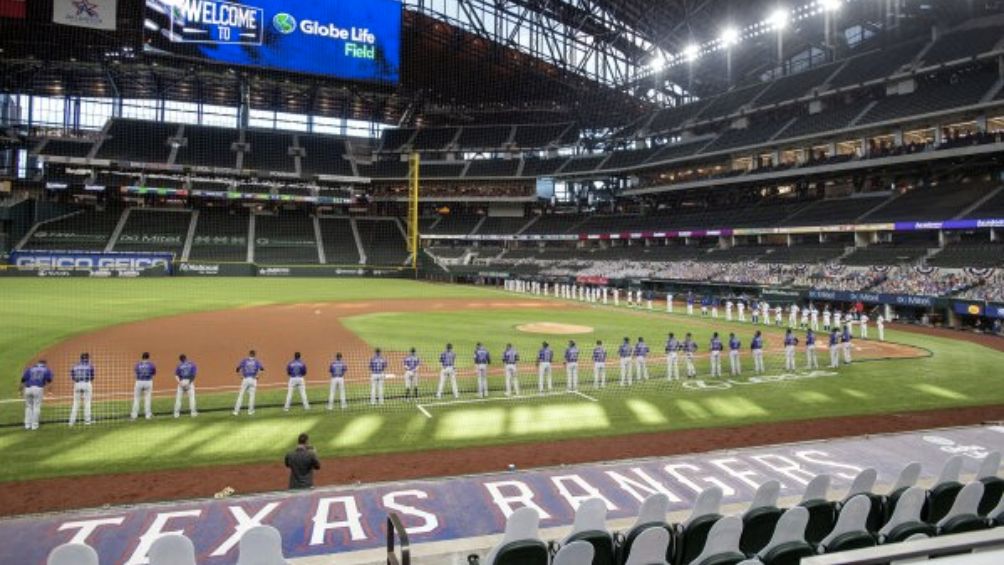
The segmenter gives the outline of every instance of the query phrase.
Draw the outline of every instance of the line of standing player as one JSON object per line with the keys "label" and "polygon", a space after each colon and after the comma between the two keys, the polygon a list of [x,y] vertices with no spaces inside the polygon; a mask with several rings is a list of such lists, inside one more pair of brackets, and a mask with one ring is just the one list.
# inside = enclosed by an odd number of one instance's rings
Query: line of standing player
{"label": "line of standing player", "polygon": [[[23,372],[21,379],[21,388],[25,403],[25,430],[38,430],[45,388],[52,383],[53,375],[43,358]],[[92,424],[92,398],[96,371],[88,353],[81,353],[79,361],[70,370],[73,392],[68,425],[74,426],[82,410],[84,425]],[[616,352],[619,362],[621,387],[649,380],[648,360],[651,350],[642,336],[633,344],[626,336]],[[690,332],[680,341],[671,331],[665,344],[667,380],[680,380],[679,360],[682,356],[686,376],[694,379],[697,375],[695,360],[699,347]],[[247,397],[247,415],[254,415],[258,380],[265,368],[252,349],[235,367],[241,381],[232,415],[238,416]],[[144,418],[152,418],[152,390],[157,368],[145,351],[134,367],[135,380],[131,419],[137,420],[142,406]],[[710,377],[722,377],[722,354],[728,349],[729,371],[731,376],[741,376],[741,342],[732,332],[724,342],[716,331],[709,343]],[[182,353],[175,368],[176,393],[173,415],[180,418],[183,400],[187,394],[190,416],[197,417],[195,380],[199,369]],[[303,408],[309,411],[310,405],[306,391],[307,365],[297,351],[286,367],[288,382],[284,410],[289,411],[294,394],[298,392]],[[345,380],[350,368],[338,352],[328,368],[330,378],[327,408],[333,411],[336,399],[343,410],[347,407]],[[435,396],[440,399],[447,387],[455,399],[460,396],[457,384],[457,356],[451,344],[447,344],[439,359],[439,381]],[[389,362],[378,347],[368,363],[371,384],[370,401],[371,405],[383,405],[385,400],[385,384]],[[510,342],[502,353],[505,396],[521,394],[519,369],[520,355]],[[834,327],[829,335],[830,367],[851,362],[851,342],[853,338],[849,326],[844,326],[842,334]],[[536,354],[538,394],[553,391],[553,366],[555,353],[546,340]],[[487,398],[489,394],[488,378],[492,355],[480,341],[472,354],[479,398]],[[419,378],[422,362],[413,347],[402,362],[406,400],[419,398]],[[567,392],[579,390],[579,367],[580,351],[575,341],[570,340],[563,353]],[[604,388],[608,382],[606,373],[608,354],[602,341],[597,340],[591,353],[593,388]],[[764,337],[757,330],[749,345],[756,375],[764,372]],[[800,341],[789,328],[784,338],[785,370],[796,371],[796,348]],[[811,328],[805,334],[806,369],[819,369],[816,353],[816,337]]]}

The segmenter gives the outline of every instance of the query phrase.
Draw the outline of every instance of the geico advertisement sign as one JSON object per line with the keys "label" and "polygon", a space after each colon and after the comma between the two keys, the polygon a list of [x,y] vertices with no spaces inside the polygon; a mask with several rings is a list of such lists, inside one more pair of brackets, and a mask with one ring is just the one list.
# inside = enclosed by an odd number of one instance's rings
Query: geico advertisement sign
{"label": "geico advertisement sign", "polygon": [[169,268],[169,262],[163,259],[145,258],[88,257],[50,256],[46,257],[18,257],[15,264],[19,267],[42,269],[81,269],[118,270],[143,270],[156,267]]}

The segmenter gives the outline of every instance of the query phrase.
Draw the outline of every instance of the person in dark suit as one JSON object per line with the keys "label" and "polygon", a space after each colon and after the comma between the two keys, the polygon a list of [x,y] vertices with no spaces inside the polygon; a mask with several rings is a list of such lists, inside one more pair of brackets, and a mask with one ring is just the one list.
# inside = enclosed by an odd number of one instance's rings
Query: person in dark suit
{"label": "person in dark suit", "polygon": [[313,472],[320,469],[320,463],[313,448],[309,443],[309,437],[305,432],[298,436],[298,443],[295,449],[285,455],[285,466],[290,469],[289,489],[308,489],[313,488]]}

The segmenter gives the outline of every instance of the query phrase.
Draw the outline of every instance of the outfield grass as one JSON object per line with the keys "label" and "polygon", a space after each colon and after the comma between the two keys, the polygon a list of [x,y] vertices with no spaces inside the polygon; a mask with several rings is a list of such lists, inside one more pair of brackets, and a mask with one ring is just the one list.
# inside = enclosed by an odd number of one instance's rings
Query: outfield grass
{"label": "outfield grass", "polygon": [[[466,365],[475,340],[488,343],[497,359],[506,340],[515,343],[526,361],[532,359],[541,339],[549,339],[559,353],[568,337],[528,335],[514,330],[521,323],[549,321],[596,327],[595,333],[574,337],[587,352],[597,337],[607,342],[611,353],[622,336],[644,336],[652,346],[651,381],[626,389],[618,388],[616,362],[609,363],[607,390],[591,389],[591,362],[580,363],[582,391],[591,398],[566,395],[452,405],[423,401],[428,417],[411,404],[394,399],[379,411],[365,406],[368,386],[351,387],[355,401],[348,411],[331,413],[322,410],[283,412],[275,406],[285,397],[285,390],[259,391],[259,410],[254,418],[230,416],[233,394],[199,394],[201,416],[197,419],[160,417],[151,422],[102,423],[86,428],[50,424],[31,434],[13,427],[0,429],[0,481],[70,475],[192,467],[227,463],[276,462],[298,432],[310,432],[322,456],[341,456],[722,426],[809,418],[1004,403],[1004,387],[998,386],[1004,354],[970,343],[888,330],[886,338],[930,350],[930,358],[856,363],[834,376],[735,386],[725,389],[693,390],[665,382],[661,351],[666,331],[693,332],[704,350],[713,327],[725,333],[734,327],[747,345],[751,326],[679,316],[600,308],[574,311],[514,310],[413,314],[381,313],[346,318],[343,323],[371,344],[394,350],[419,347],[429,366],[445,341],[453,341]],[[9,376],[37,350],[73,334],[116,323],[169,314],[258,303],[391,298],[499,296],[498,292],[470,287],[448,287],[398,281],[216,279],[107,281],[26,281],[0,281],[0,317],[11,322],[0,331],[0,364]],[[0,417],[6,423],[20,419],[21,404],[0,403]],[[435,387],[434,368],[427,366],[422,387],[427,394]],[[768,374],[780,374],[780,356],[768,357]],[[536,388],[536,375],[523,375],[524,393]],[[155,407],[162,413],[170,410],[171,399],[159,399]],[[326,391],[315,387],[311,392],[315,404],[326,396]],[[563,371],[555,364],[556,386],[564,382]],[[387,392],[400,390],[400,380],[390,380]],[[747,374],[752,362],[745,354]]]}

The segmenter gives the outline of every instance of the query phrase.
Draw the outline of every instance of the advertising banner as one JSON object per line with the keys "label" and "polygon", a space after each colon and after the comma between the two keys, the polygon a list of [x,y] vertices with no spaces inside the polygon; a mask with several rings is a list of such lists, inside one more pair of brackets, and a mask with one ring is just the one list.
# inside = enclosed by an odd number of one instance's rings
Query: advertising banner
{"label": "advertising banner", "polygon": [[19,19],[26,19],[26,0],[0,0],[0,17]]}
{"label": "advertising banner", "polygon": [[831,291],[823,290],[811,290],[808,295],[811,300],[824,300],[844,302],[859,302],[875,304],[887,304],[899,306],[918,307],[934,307],[937,301],[936,297],[862,292]]}
{"label": "advertising banner", "polygon": [[977,316],[998,319],[1004,319],[1004,305],[978,302],[953,302],[953,311],[960,315]]}
{"label": "advertising banner", "polygon": [[400,70],[400,43],[402,8],[399,0],[249,0],[231,1],[209,0],[146,0],[145,29],[147,51],[194,58],[231,65],[244,65],[393,85],[398,83]]}
{"label": "advertising banner", "polygon": [[167,253],[101,253],[50,251],[15,251],[10,255],[9,264],[21,269],[53,270],[110,271],[142,271],[153,268],[160,267],[170,274],[174,255]]}
{"label": "advertising banner", "polygon": [[110,30],[116,30],[117,0],[53,0],[53,23],[93,29]]}

